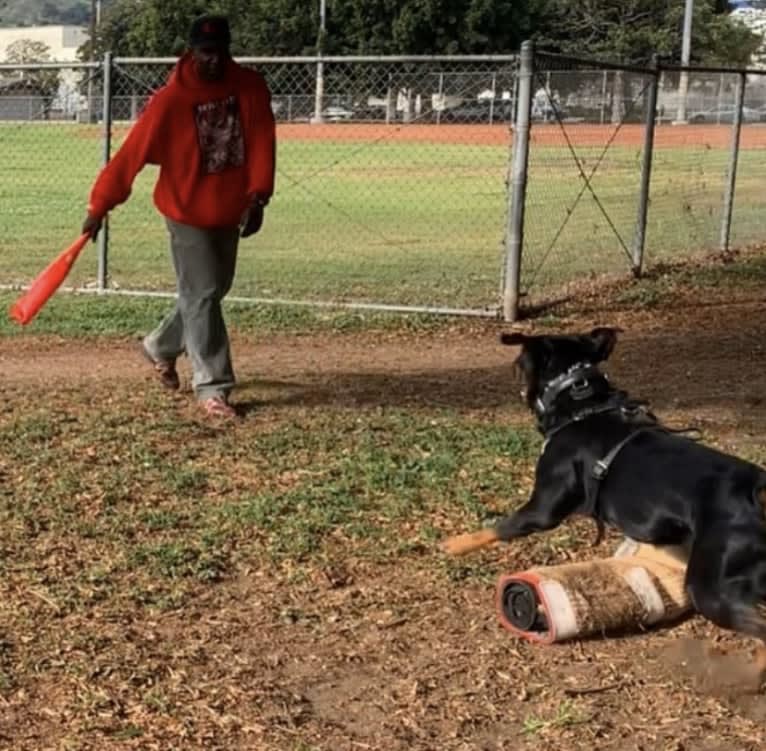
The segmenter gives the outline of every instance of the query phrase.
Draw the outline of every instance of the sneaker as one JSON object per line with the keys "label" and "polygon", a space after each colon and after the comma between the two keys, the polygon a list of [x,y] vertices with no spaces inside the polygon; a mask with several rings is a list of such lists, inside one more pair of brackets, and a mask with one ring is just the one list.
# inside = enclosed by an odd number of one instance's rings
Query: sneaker
{"label": "sneaker", "polygon": [[213,418],[230,419],[234,419],[238,416],[236,411],[223,396],[214,396],[201,401],[201,406],[207,417]]}
{"label": "sneaker", "polygon": [[180,380],[176,369],[175,360],[169,360],[155,359],[148,351],[145,344],[142,341],[141,346],[142,354],[147,361],[151,363],[158,378],[164,387],[171,390],[178,390],[180,387]]}

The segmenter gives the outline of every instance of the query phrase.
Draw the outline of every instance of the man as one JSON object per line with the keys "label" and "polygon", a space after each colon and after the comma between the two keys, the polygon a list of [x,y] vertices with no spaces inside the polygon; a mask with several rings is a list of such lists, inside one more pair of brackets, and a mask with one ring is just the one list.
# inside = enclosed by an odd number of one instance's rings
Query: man
{"label": "man", "polygon": [[229,418],[237,416],[228,398],[235,381],[221,302],[233,283],[239,237],[249,237],[260,229],[264,209],[273,193],[275,161],[275,126],[268,87],[260,74],[237,65],[230,56],[230,33],[227,18],[207,15],[195,20],[190,31],[188,52],[180,58],[166,85],[155,93],[119,150],[101,172],[92,189],[83,230],[95,240],[105,215],[129,197],[134,179],[146,163],[159,164],[160,170],[154,193],[155,206],[166,219],[177,282],[177,300],[174,310],[142,341],[142,349],[165,388],[179,389],[176,359],[185,351],[193,367],[193,388],[207,416]]}

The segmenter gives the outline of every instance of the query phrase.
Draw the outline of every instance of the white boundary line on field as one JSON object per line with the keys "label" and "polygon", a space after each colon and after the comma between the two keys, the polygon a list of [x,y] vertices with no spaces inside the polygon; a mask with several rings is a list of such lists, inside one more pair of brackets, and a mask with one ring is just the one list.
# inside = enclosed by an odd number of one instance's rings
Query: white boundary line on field
{"label": "white boundary line on field", "polygon": [[[285,306],[360,310],[373,312],[412,313],[484,318],[499,318],[500,308],[487,308],[481,309],[399,305],[393,304],[331,301],[296,300],[277,298],[266,298],[235,296],[226,296],[225,302],[240,304],[280,305]],[[175,299],[177,293],[126,289],[100,291],[94,288],[83,288],[65,287],[58,291],[67,293],[109,296],[124,296]],[[29,289],[29,285],[0,284],[0,290],[21,292]]]}

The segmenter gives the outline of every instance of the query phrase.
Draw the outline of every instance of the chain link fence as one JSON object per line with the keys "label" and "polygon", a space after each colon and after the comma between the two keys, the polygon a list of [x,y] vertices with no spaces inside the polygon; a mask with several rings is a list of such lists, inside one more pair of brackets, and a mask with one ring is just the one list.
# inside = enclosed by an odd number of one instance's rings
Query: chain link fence
{"label": "chain link fence", "polygon": [[526,203],[527,222],[522,267],[522,283],[525,290],[553,286],[597,273],[623,271],[630,268],[640,186],[643,129],[652,77],[644,72],[628,68],[600,69],[586,62],[540,54],[536,56],[532,85],[532,118]]}
{"label": "chain link fence", "polygon": [[762,182],[766,152],[766,71],[679,67],[659,63],[644,69],[537,52],[528,43],[523,51],[520,79],[528,81],[519,97],[519,117],[530,122],[527,135],[521,139],[517,121],[514,163],[522,179],[515,180],[517,210],[512,234],[524,239],[515,262],[509,258],[505,305],[506,317],[516,317],[522,304],[554,297],[571,282],[609,273],[640,272],[645,265],[671,261],[763,241],[765,230]]}
{"label": "chain link fence", "polygon": [[[261,71],[270,85],[278,128],[277,190],[261,234],[243,243],[234,295],[244,299],[401,308],[517,317],[521,305],[554,297],[571,282],[606,273],[638,272],[644,265],[761,241],[764,234],[762,177],[766,163],[766,72],[657,66],[641,68],[546,54],[525,43],[520,60],[516,56],[401,58],[247,58],[240,61]],[[24,285],[77,233],[92,182],[107,155],[114,152],[154,91],[164,83],[176,59],[108,58],[93,64],[0,65],[0,139],[6,166],[0,186],[4,203],[0,285]],[[137,180],[131,200],[111,213],[109,231],[101,233],[99,253],[84,254],[69,277],[72,287],[149,294],[173,294],[174,283],[164,224],[151,202],[156,169],[148,166]]]}
{"label": "chain link fence", "polygon": [[[3,155],[3,169],[0,181],[0,198],[3,208],[0,219],[0,282],[18,285],[27,283],[49,263],[54,255],[75,237],[84,216],[85,202],[90,183],[103,162],[103,126],[98,123],[102,112],[92,112],[93,118],[88,117],[87,92],[101,89],[101,65],[74,64],[64,67],[48,64],[13,65],[1,64],[0,69],[0,149]],[[71,273],[71,283],[79,288],[95,284],[97,262],[96,253],[85,255]]]}
{"label": "chain link fence", "polygon": [[[241,298],[455,310],[487,315],[497,312],[508,203],[507,176],[511,145],[516,60],[515,56],[473,58],[342,58],[242,59],[241,63],[261,70],[270,86],[278,129],[277,188],[258,237],[242,243],[238,273],[232,295]],[[117,58],[92,72],[97,79],[89,88],[79,85],[80,108],[56,129],[41,129],[33,119],[13,125],[34,153],[22,144],[8,145],[19,160],[33,161],[46,181],[35,190],[39,206],[30,214],[46,258],[76,232],[102,152],[103,69],[108,70],[112,152],[118,147],[153,92],[164,84],[176,60]],[[174,282],[164,223],[151,203],[157,169],[149,166],[138,176],[131,199],[111,213],[103,285],[106,291],[173,292]],[[21,264],[18,251],[7,255],[0,282],[25,282],[43,259]],[[38,225],[54,190],[67,205],[54,232]],[[98,282],[97,270],[79,263],[75,284]],[[26,246],[34,227],[19,227]],[[89,158],[80,158],[79,149],[90,149]],[[91,113],[98,113],[98,123],[91,126]]]}

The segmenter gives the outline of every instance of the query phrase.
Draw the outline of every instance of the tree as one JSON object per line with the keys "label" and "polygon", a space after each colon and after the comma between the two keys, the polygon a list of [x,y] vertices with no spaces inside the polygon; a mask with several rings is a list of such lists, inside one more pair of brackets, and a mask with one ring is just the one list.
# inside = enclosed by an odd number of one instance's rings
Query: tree
{"label": "tree", "polygon": [[[304,0],[227,0],[224,4],[232,21],[233,50],[236,54],[284,56],[314,54],[316,50],[319,24],[319,0],[312,0],[308,3]],[[330,7],[334,7],[334,0],[327,0]]]}
{"label": "tree", "polygon": [[[27,39],[19,39],[6,47],[6,56],[7,62],[21,64],[51,62],[50,47],[43,42]],[[58,69],[42,69],[26,71],[25,77],[40,93],[44,103],[44,117],[49,118],[52,102],[59,90],[60,84],[60,73]]]}
{"label": "tree", "polygon": [[[420,54],[513,52],[532,32],[537,20],[535,9],[541,0],[408,0],[327,0],[328,18],[324,52],[330,54]],[[97,56],[108,48],[115,54],[138,56],[174,55],[182,49],[188,28],[193,18],[203,12],[220,12],[230,16],[235,54],[266,55],[292,55],[313,54],[317,48],[319,0],[218,0],[206,4],[197,0],[115,0],[105,14],[94,45]],[[87,58],[88,45],[80,53]]]}
{"label": "tree", "polygon": [[[106,13],[96,35],[94,50],[97,58],[108,50],[117,55],[134,56],[166,56],[180,54],[185,46],[189,28],[194,18],[204,13],[221,13],[229,17],[232,30],[232,51],[236,54],[263,55],[292,55],[314,53],[317,30],[316,16],[306,11],[306,0],[216,0],[212,2],[197,0],[175,0],[171,4],[165,0],[115,0]],[[80,56],[87,60],[91,46],[86,43],[80,50]]]}
{"label": "tree", "polygon": [[[178,54],[183,48],[191,21],[201,13],[221,11],[223,3],[205,3],[200,0],[175,0],[171,3],[163,0],[115,0],[104,14],[93,41],[93,50],[96,57],[101,57],[107,50],[116,55],[131,56],[165,56]],[[89,59],[92,44],[88,42],[79,49],[80,58]]]}
{"label": "tree", "polygon": [[[542,11],[545,26],[536,35],[537,42],[549,50],[604,58],[623,63],[647,64],[654,54],[679,62],[681,54],[684,0],[580,0],[576,4],[566,0],[544,0]],[[746,65],[760,43],[760,37],[729,16],[720,12],[720,0],[696,0],[694,7],[692,47],[692,61],[699,63],[726,63],[730,65]]]}
{"label": "tree", "polygon": [[763,43],[763,37],[747,27],[737,19],[726,14],[717,14],[712,7],[713,3],[706,3],[700,7],[695,17],[696,31],[693,36],[692,51],[695,52],[695,45],[700,62],[712,65],[728,65],[749,66],[753,57]]}
{"label": "tree", "polygon": [[341,54],[421,54],[510,53],[517,50],[521,42],[531,34],[536,21],[535,0],[520,2],[512,0],[412,0],[402,3],[395,0],[333,0],[328,25],[328,50]]}
{"label": "tree", "polygon": [[[328,19],[323,51],[328,54],[473,54],[516,52],[524,39],[533,37],[550,50],[610,58],[617,61],[646,64],[654,53],[679,59],[684,0],[531,0],[327,0]],[[319,0],[140,0],[115,0],[108,5],[95,41],[96,57],[108,49],[117,54],[133,56],[174,55],[182,50],[191,20],[203,12],[222,12],[231,18],[234,54],[267,55],[310,55],[317,50]],[[760,38],[723,12],[726,0],[696,0],[693,46],[695,62],[746,63]],[[87,59],[89,48],[87,44],[80,53]]]}

